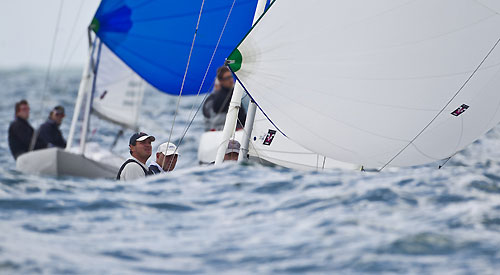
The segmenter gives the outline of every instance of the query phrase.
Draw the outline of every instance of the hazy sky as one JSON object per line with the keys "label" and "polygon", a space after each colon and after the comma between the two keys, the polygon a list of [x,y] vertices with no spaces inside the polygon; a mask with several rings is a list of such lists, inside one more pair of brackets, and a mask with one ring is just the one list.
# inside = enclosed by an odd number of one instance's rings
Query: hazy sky
{"label": "hazy sky", "polygon": [[60,23],[57,27],[58,35],[55,45],[53,67],[62,67],[66,64],[73,66],[82,66],[85,61],[88,46],[86,30],[101,0],[0,0],[0,68],[8,68],[26,66],[48,67],[50,54],[54,36],[59,9],[62,1],[62,12]]}

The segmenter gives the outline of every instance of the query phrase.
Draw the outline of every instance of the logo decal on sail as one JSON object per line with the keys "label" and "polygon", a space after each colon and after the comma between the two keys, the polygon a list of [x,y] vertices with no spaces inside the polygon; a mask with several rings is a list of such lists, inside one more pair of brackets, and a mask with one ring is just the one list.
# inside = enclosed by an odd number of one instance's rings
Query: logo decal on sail
{"label": "logo decal on sail", "polygon": [[458,116],[465,112],[469,107],[468,105],[464,104],[462,104],[462,105],[452,112],[451,114],[455,116]]}
{"label": "logo decal on sail", "polygon": [[268,132],[268,133],[265,139],[264,140],[263,144],[266,145],[270,146],[270,145],[272,142],[275,136],[276,132],[277,131],[269,129]]}

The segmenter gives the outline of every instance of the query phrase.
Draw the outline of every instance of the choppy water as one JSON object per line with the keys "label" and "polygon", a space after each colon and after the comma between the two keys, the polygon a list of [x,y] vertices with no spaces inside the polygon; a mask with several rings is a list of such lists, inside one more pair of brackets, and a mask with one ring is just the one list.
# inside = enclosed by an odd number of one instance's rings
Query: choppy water
{"label": "choppy water", "polygon": [[[218,274],[367,273],[428,274],[498,274],[500,266],[500,129],[496,129],[455,157],[441,170],[436,169],[436,165],[378,173],[366,173],[345,171],[305,172],[254,165],[231,164],[220,167],[198,167],[196,160],[197,141],[203,129],[202,121],[197,118],[180,150],[182,154],[177,172],[137,182],[41,177],[22,174],[12,169],[15,165],[8,149],[6,131],[13,114],[13,103],[22,97],[31,101],[33,125],[44,116],[52,106],[60,103],[66,105],[68,117],[62,132],[67,136],[79,75],[78,71],[60,74],[61,79],[47,95],[43,115],[38,115],[44,76],[42,71],[0,71],[0,86],[2,90],[0,152],[0,274],[44,273],[49,274],[118,274],[141,273]],[[144,130],[166,140],[174,108],[175,98],[149,91],[143,118]],[[97,129],[93,139],[104,146],[110,146],[117,127],[94,120],[92,130]],[[182,111],[173,138],[179,139],[195,98],[182,100]],[[116,151],[126,156],[127,138],[121,138]]]}

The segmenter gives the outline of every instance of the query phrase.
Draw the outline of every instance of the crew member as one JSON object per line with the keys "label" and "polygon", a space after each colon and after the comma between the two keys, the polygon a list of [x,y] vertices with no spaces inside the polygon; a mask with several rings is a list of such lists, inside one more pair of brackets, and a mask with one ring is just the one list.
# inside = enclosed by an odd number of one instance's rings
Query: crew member
{"label": "crew member", "polygon": [[145,134],[147,133],[140,132],[132,135],[129,141],[129,148],[131,157],[122,164],[117,175],[117,180],[132,180],[136,179],[143,178],[151,174],[146,166],[146,162],[151,155],[152,149],[151,142],[155,141],[155,137]]}
{"label": "crew member", "polygon": [[152,161],[149,167],[150,172],[154,174],[158,174],[171,171],[175,168],[177,161],[179,153],[178,153],[176,145],[172,143],[167,142],[160,145],[157,150],[156,157],[156,161]]}
{"label": "crew member", "polygon": [[[29,151],[31,142],[33,137],[34,130],[28,121],[30,113],[30,109],[29,105],[27,101],[23,99],[15,104],[15,119],[11,123],[8,130],[8,140],[10,149],[12,154],[15,159],[20,155],[24,153]],[[37,138],[34,149],[41,149],[46,147],[46,143],[39,138]]]}
{"label": "crew member", "polygon": [[[206,130],[220,130],[223,128],[230,103],[234,87],[234,80],[231,71],[226,67],[224,66],[217,69],[217,77],[219,89],[217,89],[208,97],[203,106],[203,114],[205,118]],[[246,112],[243,106],[241,106],[238,113],[238,118],[237,129],[243,128],[246,118]]]}
{"label": "crew member", "polygon": [[237,161],[239,156],[240,147],[240,143],[236,140],[229,140],[228,146],[225,153],[224,157],[224,161]]}
{"label": "crew member", "polygon": [[39,131],[39,136],[44,142],[48,144],[49,147],[53,147],[66,148],[66,141],[63,137],[61,132],[59,128],[65,116],[65,112],[64,107],[60,106],[56,106],[50,113],[48,118],[46,122],[41,125]]}

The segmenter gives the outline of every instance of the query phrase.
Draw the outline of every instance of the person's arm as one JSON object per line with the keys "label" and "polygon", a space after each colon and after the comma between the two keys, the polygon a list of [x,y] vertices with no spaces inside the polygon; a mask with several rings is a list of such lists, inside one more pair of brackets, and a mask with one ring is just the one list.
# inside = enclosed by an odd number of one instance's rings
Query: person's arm
{"label": "person's arm", "polygon": [[18,140],[16,140],[15,126],[13,123],[9,126],[8,133],[8,140],[10,149],[13,156],[16,160],[20,153]]}
{"label": "person's arm", "polygon": [[213,94],[212,94],[208,96],[208,97],[205,101],[203,105],[203,114],[205,118],[210,118],[212,117],[214,113],[213,108]]}
{"label": "person's arm", "polygon": [[62,135],[61,131],[57,128],[55,128],[53,132],[53,140],[52,144],[57,147],[61,148],[65,148],[66,146],[66,142]]}
{"label": "person's arm", "polygon": [[144,171],[139,164],[132,162],[131,162],[124,167],[120,176],[120,180],[126,180],[124,181],[137,179],[146,177]]}

